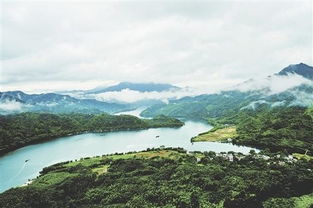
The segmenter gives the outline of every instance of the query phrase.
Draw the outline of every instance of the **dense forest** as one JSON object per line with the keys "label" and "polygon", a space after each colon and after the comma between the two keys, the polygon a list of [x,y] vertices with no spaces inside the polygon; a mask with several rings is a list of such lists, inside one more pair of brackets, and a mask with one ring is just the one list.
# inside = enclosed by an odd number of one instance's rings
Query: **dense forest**
{"label": "dense forest", "polygon": [[213,152],[196,152],[187,154],[183,149],[156,149],[137,153],[121,154],[90,158],[86,158],[78,161],[60,163],[43,169],[40,176],[27,186],[12,189],[0,194],[0,207],[13,208],[20,208],[29,207],[36,208],[81,207],[85,208],[108,207],[145,207],[150,208],[154,207],[203,208],[207,207],[246,208],[294,208],[313,207],[312,193],[313,189],[313,161],[299,160],[291,160],[280,155],[263,155],[252,152],[246,156],[233,152],[217,154]]}
{"label": "dense forest", "polygon": [[237,118],[237,129],[238,137],[232,141],[235,143],[243,145],[247,145],[264,149],[274,152],[279,151],[285,151],[289,153],[297,152],[298,153],[313,155],[313,118],[312,109],[309,109],[301,107],[291,107],[289,108],[274,108],[274,109],[257,112],[251,114],[245,113]]}
{"label": "dense forest", "polygon": [[158,116],[152,119],[140,119],[134,116],[126,115],[120,115],[118,116],[106,114],[60,114],[34,113],[22,113],[20,114],[16,114],[4,116],[0,116],[0,154],[32,143],[39,142],[62,136],[77,134],[85,132],[104,132],[122,130],[128,130],[161,127],[181,127],[184,123],[176,119],[164,116]]}
{"label": "dense forest", "polygon": [[145,110],[141,113],[142,116],[151,117],[158,115],[165,115],[173,117],[189,119],[195,119],[206,120],[209,118],[220,118],[229,115],[236,114],[242,107],[246,106],[251,102],[259,98],[260,94],[250,93],[245,93],[237,91],[226,91],[219,94],[215,94],[201,95],[194,97],[185,97],[177,100],[173,100],[168,103],[170,104],[158,104],[150,107]]}
{"label": "dense forest", "polygon": [[[242,111],[251,110],[256,111],[265,109],[269,110],[273,108],[296,106],[309,106],[313,105],[312,100],[313,87],[310,85],[303,84],[296,87],[289,89],[277,94],[269,93],[269,89],[247,91],[247,92],[235,90],[228,91],[224,91],[214,94],[205,94],[193,97],[184,97],[180,99],[170,100],[168,104],[162,104],[154,105],[144,110],[141,114],[142,116],[151,117],[158,115],[165,115],[173,117],[189,119],[199,119],[203,120],[212,119],[218,119],[232,116]],[[299,93],[302,96],[298,96]]]}
{"label": "dense forest", "polygon": [[[255,147],[261,149],[265,149],[270,152],[277,152],[281,151],[287,153],[297,153],[313,155],[313,108],[311,108],[293,106],[293,107],[260,108],[253,110],[242,110],[231,115],[212,119],[212,118],[207,121],[215,127],[208,132],[197,135],[199,137],[191,139],[194,141],[205,141],[209,138],[212,137],[215,132],[220,133],[212,140],[219,141],[223,138],[232,138],[232,142],[235,144]],[[226,130],[234,127],[235,134],[230,137]]]}

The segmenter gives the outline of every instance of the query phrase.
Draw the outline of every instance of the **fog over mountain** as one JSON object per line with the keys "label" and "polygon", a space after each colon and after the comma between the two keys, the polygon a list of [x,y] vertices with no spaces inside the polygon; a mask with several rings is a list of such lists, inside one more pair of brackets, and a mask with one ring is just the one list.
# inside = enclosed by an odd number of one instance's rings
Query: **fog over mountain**
{"label": "fog over mountain", "polygon": [[[254,109],[266,105],[271,107],[286,106],[308,106],[313,104],[313,82],[309,77],[313,72],[313,68],[304,63],[290,65],[274,74],[264,78],[254,78],[235,86],[231,88],[226,88],[222,91],[214,93],[210,93],[192,88],[180,88],[169,84],[147,83],[137,83],[123,82],[112,86],[100,87],[90,90],[67,91],[55,93],[27,94],[21,91],[0,92],[0,112],[6,114],[6,113],[30,111],[43,112],[66,113],[74,112],[89,113],[96,113],[103,112],[112,113],[144,107],[150,107],[154,105],[167,104],[178,102],[197,102],[205,97],[212,97],[217,100],[211,100],[211,98],[205,102],[218,102],[222,98],[235,95],[234,100],[239,99],[240,105],[240,109]],[[280,74],[288,69],[288,73],[284,74]],[[196,107],[202,109],[203,106]]]}
{"label": "fog over mountain", "polygon": [[[149,106],[156,103],[167,103],[188,96],[192,97],[204,94],[212,94],[235,89],[245,92],[256,90],[272,95],[303,85],[310,85],[312,77],[308,65],[312,65],[312,30],[311,5],[310,1],[290,2],[272,2],[254,1],[250,2],[224,1],[173,1],[167,2],[159,1],[147,2],[125,1],[93,2],[93,3],[65,1],[65,3],[46,1],[25,2],[12,0],[1,2],[2,39],[1,44],[0,92],[15,91],[22,91],[28,95],[54,93],[69,96],[68,100],[79,105],[79,112],[92,102],[111,103],[135,107],[142,105]],[[20,109],[25,110],[40,105],[32,103],[7,98],[2,100],[0,107],[4,109]],[[43,110],[59,110],[51,106],[56,102],[50,101]],[[307,94],[298,93],[297,95],[307,100]],[[289,64],[304,63],[297,66]]]}
{"label": "fog over mountain", "polygon": [[77,99],[67,95],[62,95],[53,93],[31,94],[27,94],[21,91],[10,91],[6,92],[0,92],[0,113],[3,114],[23,112],[31,111],[38,112],[64,113],[70,113],[74,112],[79,113],[102,113],[100,112],[113,113],[131,109],[131,106],[114,103],[101,102],[93,99]]}
{"label": "fog over mountain", "polygon": [[[121,84],[106,88],[96,93],[91,91],[80,91],[80,93],[74,93],[71,95],[83,98],[91,98],[108,102],[122,102],[129,103],[144,100],[160,100],[167,103],[168,100],[179,99],[186,96],[195,96],[203,94],[217,93],[221,91],[234,90],[238,90],[243,92],[254,91],[259,91],[269,95],[277,94],[303,85],[311,86],[313,84],[312,80],[307,78],[311,73],[313,76],[313,68],[305,64],[302,63],[298,64],[293,64],[281,70],[278,69],[276,73],[267,77],[253,78],[247,81],[229,88],[225,87],[219,91],[212,89],[201,89],[186,87],[184,88],[170,87],[162,91],[156,91],[151,85],[149,90],[131,88],[118,88],[121,90],[107,91]],[[281,74],[282,72],[292,67],[293,71],[289,70],[289,73]],[[301,74],[301,69],[306,68],[305,73]],[[149,86],[146,84],[138,84],[140,85]],[[299,73],[293,73],[294,70]]]}
{"label": "fog over mountain", "polygon": [[[301,74],[300,70],[305,66],[301,62],[300,64],[290,65],[293,71],[284,75],[279,75],[279,73],[263,78],[254,78],[235,86],[216,93],[197,95],[199,96],[190,96],[175,100],[171,100],[166,104],[151,106],[142,112],[142,116],[150,117],[163,114],[180,118],[201,118],[225,116],[226,115],[244,110],[254,110],[280,107],[301,106],[313,106],[313,81],[306,76],[313,72],[313,68],[311,66],[305,65],[307,69],[305,74]],[[299,73],[291,73],[296,70]]]}

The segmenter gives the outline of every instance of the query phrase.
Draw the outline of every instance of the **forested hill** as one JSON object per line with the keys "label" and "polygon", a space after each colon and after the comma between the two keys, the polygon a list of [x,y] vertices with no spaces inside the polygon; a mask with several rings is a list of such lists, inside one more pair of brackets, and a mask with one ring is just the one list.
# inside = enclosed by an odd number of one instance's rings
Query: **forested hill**
{"label": "forested hill", "polygon": [[[242,145],[246,145],[268,150],[272,152],[283,151],[290,153],[297,153],[313,155],[313,108],[297,107],[290,107],[288,108],[277,108],[268,110],[264,110],[245,112],[241,112],[237,117],[232,119],[236,123],[237,129],[238,137],[233,140],[233,143]],[[232,121],[227,119],[223,121],[228,123]]]}
{"label": "forested hill", "polygon": [[0,207],[9,208],[57,208],[61,207],[90,208],[98,208],[102,207],[113,208],[143,208],[166,207],[190,208],[312,208],[313,176],[312,161],[300,160],[293,160],[275,155],[264,155],[252,153],[246,156],[232,152],[221,154],[210,152],[201,153],[199,152],[186,154],[183,149],[160,149],[142,152],[89,158],[73,162],[64,162],[43,169],[40,177],[36,179],[28,186],[11,189],[0,195]]}
{"label": "forested hill", "polygon": [[197,138],[192,138],[192,141],[210,141],[211,138],[214,141],[219,141],[231,138],[233,144],[248,146],[268,151],[269,152],[283,152],[286,154],[299,153],[313,156],[313,107],[291,106],[293,107],[260,108],[254,110],[250,109],[243,110],[233,114],[213,119],[209,119],[209,123],[213,124],[214,128],[208,132],[200,133]]}
{"label": "forested hill", "polygon": [[309,106],[313,105],[313,101],[312,97],[313,91],[313,86],[304,84],[277,94],[268,94],[261,91],[249,91],[245,92],[236,90],[230,91],[225,91],[215,94],[208,94],[192,97],[186,97],[176,100],[172,100],[167,104],[160,104],[149,107],[141,113],[141,116],[151,117],[159,115],[165,115],[173,117],[189,119],[198,119],[203,120],[219,118],[232,115],[244,110],[270,109],[279,107],[302,106]]}
{"label": "forested hill", "polygon": [[[191,97],[186,97],[179,99],[170,100],[168,104],[160,104],[152,106],[143,111],[141,116],[152,117],[160,114],[180,118],[195,119],[199,119],[203,120],[228,116],[237,113],[242,110],[249,109],[255,110],[261,108],[267,108],[267,109],[279,107],[302,106],[313,106],[313,67],[302,63],[299,64],[291,65],[285,68],[278,73],[259,80],[257,79],[253,79],[235,86],[230,90],[221,91],[220,93],[211,94],[207,94]],[[281,84],[279,83],[282,82],[280,87],[276,86]]]}
{"label": "forested hill", "polygon": [[62,136],[78,134],[85,132],[104,132],[122,130],[142,129],[160,127],[181,127],[184,123],[176,119],[164,116],[158,116],[153,119],[140,119],[134,116],[126,115],[118,115],[120,116],[105,114],[58,114],[60,115],[41,113],[22,113],[20,114],[10,115],[4,116],[0,116],[0,154],[4,153],[29,144],[43,141]]}

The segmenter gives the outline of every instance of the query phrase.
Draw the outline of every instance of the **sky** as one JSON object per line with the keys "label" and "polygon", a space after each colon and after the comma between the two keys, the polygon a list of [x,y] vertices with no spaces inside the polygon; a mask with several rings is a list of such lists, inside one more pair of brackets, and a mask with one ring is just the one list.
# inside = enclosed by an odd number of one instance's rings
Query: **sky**
{"label": "sky", "polygon": [[265,77],[279,71],[290,64],[302,62],[312,66],[312,1],[196,1],[72,1],[4,1],[0,2],[0,24],[1,28],[0,47],[1,51],[0,78],[0,91],[21,90],[28,92],[40,92],[79,89],[90,89],[100,85],[109,85],[122,81],[168,83],[183,87],[201,88],[210,92],[230,87],[255,77]]}

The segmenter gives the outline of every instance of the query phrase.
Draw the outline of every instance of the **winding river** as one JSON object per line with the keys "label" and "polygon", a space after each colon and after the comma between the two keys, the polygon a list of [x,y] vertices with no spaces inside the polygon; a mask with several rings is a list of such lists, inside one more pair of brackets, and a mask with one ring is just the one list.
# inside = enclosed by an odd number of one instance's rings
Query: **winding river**
{"label": "winding river", "polygon": [[39,175],[39,171],[44,167],[60,162],[82,158],[82,157],[93,156],[119,152],[139,151],[154,147],[159,147],[163,145],[167,147],[182,147],[187,150],[192,151],[198,150],[201,151],[213,151],[217,152],[226,151],[233,151],[238,152],[247,153],[252,149],[244,146],[236,146],[231,144],[211,142],[200,142],[192,144],[190,138],[200,133],[208,130],[212,127],[204,123],[191,121],[187,121],[183,127],[179,128],[160,128],[135,131],[125,131],[105,133],[90,133],[73,136],[63,137],[42,143],[24,147],[0,157],[0,193],[12,187],[20,186],[28,181],[28,179],[32,179]]}

